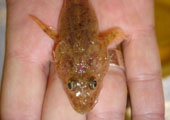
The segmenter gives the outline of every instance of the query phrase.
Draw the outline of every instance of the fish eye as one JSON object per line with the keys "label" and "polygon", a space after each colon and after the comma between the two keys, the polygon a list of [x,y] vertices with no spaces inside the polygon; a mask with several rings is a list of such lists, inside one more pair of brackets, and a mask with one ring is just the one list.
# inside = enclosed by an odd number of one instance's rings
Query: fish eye
{"label": "fish eye", "polygon": [[74,91],[77,85],[76,86],[76,81],[75,80],[71,78],[68,83],[68,88],[73,91]]}
{"label": "fish eye", "polygon": [[95,76],[94,78],[93,76],[89,78],[89,86],[91,90],[94,90],[97,86],[97,81],[95,81]]}

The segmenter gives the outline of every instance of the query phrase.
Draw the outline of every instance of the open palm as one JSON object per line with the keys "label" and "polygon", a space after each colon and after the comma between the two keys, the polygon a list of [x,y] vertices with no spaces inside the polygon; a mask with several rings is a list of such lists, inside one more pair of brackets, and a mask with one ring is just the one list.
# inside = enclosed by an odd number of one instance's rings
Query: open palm
{"label": "open palm", "polygon": [[152,119],[157,120],[164,120],[163,90],[162,89],[160,64],[154,31],[153,10],[153,1],[151,0],[101,0],[93,0],[91,2],[96,12],[98,18],[100,31],[103,31],[115,26],[121,27],[127,34],[129,39],[123,43],[123,51],[126,71],[126,75],[122,70],[115,68],[110,68],[104,80],[103,88],[99,97],[99,102],[91,112],[86,115],[82,115],[77,113],[73,110],[58,78],[55,72],[53,63],[50,64],[52,52],[54,44],[52,40],[29,18],[29,14],[33,14],[39,18],[45,23],[56,28],[57,28],[58,19],[63,0],[57,0],[18,0],[14,2],[13,0],[7,0],[7,29],[6,52],[3,78],[1,94],[1,120],[7,120],[11,119],[16,120],[40,120],[38,119],[47,120],[51,120],[55,119],[62,120],[66,120],[70,119],[77,120],[86,120],[84,119],[93,120],[123,120],[125,111],[127,96],[127,88],[130,95],[132,110],[132,115],[134,120],[148,120]]}

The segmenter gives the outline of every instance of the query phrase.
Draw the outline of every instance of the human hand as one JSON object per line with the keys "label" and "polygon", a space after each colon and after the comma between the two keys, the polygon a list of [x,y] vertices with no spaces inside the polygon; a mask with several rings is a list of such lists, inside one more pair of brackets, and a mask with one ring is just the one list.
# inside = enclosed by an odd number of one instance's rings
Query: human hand
{"label": "human hand", "polygon": [[[86,115],[80,115],[73,110],[66,96],[59,79],[57,79],[54,69],[53,64],[49,67],[53,45],[53,41],[48,36],[42,32],[40,28],[29,19],[28,15],[33,13],[47,24],[51,26],[57,26],[58,17],[62,3],[62,1],[53,0],[49,1],[41,0],[26,1],[18,0],[17,1],[7,0],[7,32],[6,51],[5,62],[1,95],[1,120],[12,119],[29,119],[34,120],[42,118],[43,119],[58,119],[62,120],[67,119],[82,120],[86,119]],[[133,120],[148,119],[163,119],[164,110],[163,103],[163,95],[160,70],[160,64],[156,42],[154,31],[153,12],[153,1],[143,0],[138,1],[132,0],[121,1],[111,0],[105,0],[105,3],[101,0],[93,0],[92,3],[98,16],[100,31],[105,30],[114,26],[118,26],[125,30],[129,37],[129,40],[123,43],[123,49],[126,71],[126,76],[121,70],[114,68],[110,68],[104,80],[103,88],[99,97],[99,102],[91,112],[87,116],[87,120],[104,119],[120,120],[124,119],[124,115],[126,104],[126,100],[127,92],[126,94],[127,85],[131,97],[132,113]]]}

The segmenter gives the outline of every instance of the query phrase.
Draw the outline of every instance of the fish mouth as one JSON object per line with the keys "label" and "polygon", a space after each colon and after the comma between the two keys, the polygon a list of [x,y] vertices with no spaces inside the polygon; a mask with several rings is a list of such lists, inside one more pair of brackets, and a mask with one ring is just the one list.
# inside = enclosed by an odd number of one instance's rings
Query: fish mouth
{"label": "fish mouth", "polygon": [[81,114],[85,114],[92,110],[94,106],[94,104],[72,104],[73,107],[75,111],[76,111]]}
{"label": "fish mouth", "polygon": [[94,100],[88,100],[84,101],[86,100],[76,99],[78,100],[71,101],[73,107],[75,111],[81,114],[85,114],[91,111],[94,107],[97,102],[97,100],[92,99]]}

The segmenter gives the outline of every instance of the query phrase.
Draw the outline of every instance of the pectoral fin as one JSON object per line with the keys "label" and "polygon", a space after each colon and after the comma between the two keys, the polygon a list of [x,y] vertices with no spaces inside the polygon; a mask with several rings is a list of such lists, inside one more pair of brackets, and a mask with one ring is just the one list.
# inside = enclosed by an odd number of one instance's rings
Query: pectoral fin
{"label": "pectoral fin", "polygon": [[40,20],[36,17],[31,15],[29,15],[33,21],[35,21],[45,33],[53,39],[55,43],[58,43],[59,41],[58,37],[59,39],[59,36],[57,34],[56,30],[55,30],[51,27],[50,27],[45,24]]}
{"label": "pectoral fin", "polygon": [[121,28],[117,27],[113,27],[115,28],[112,28],[99,34],[99,36],[100,42],[106,46],[108,46],[113,43],[115,46],[116,46],[122,42],[122,41],[127,39],[127,36],[126,35]]}

